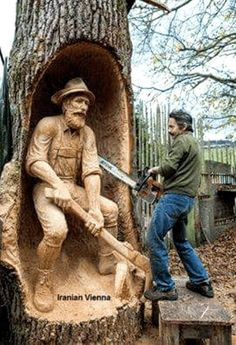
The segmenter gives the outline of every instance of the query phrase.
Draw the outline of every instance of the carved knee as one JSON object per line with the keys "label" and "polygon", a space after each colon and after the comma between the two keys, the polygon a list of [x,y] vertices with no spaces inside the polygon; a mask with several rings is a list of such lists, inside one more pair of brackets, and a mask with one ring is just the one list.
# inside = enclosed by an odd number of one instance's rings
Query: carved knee
{"label": "carved knee", "polygon": [[68,229],[64,228],[56,228],[58,229],[54,229],[54,231],[46,234],[45,235],[44,239],[47,244],[52,247],[57,247],[61,246],[67,235]]}
{"label": "carved knee", "polygon": [[104,214],[105,222],[105,227],[108,228],[116,227],[117,225],[118,211],[118,207],[115,203],[111,203],[109,210],[105,216]]}

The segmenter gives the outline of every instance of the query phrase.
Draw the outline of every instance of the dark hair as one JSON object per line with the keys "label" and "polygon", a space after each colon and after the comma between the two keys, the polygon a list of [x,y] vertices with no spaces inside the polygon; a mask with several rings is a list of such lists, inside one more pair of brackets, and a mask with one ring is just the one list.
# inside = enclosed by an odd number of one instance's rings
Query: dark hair
{"label": "dark hair", "polygon": [[169,114],[169,118],[174,118],[177,124],[180,128],[184,128],[182,127],[186,126],[186,131],[190,131],[193,132],[192,121],[192,116],[186,112],[182,110],[174,110]]}

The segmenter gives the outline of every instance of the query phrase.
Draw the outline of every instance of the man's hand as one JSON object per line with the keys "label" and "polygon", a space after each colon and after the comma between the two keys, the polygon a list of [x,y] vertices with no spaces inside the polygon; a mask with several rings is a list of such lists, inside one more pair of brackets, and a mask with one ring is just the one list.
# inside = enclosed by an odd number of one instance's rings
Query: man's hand
{"label": "man's hand", "polygon": [[100,210],[98,209],[90,209],[88,213],[90,217],[89,217],[91,220],[87,222],[86,223],[85,225],[88,229],[94,236],[98,236],[100,231],[104,226],[104,219],[102,214]]}
{"label": "man's hand", "polygon": [[70,208],[72,199],[71,195],[68,189],[64,183],[63,182],[59,184],[58,184],[54,190],[53,197],[53,202],[58,206],[64,210],[62,211],[66,211]]}
{"label": "man's hand", "polygon": [[160,169],[157,165],[157,167],[150,168],[148,171],[149,174],[159,174],[160,173]]}

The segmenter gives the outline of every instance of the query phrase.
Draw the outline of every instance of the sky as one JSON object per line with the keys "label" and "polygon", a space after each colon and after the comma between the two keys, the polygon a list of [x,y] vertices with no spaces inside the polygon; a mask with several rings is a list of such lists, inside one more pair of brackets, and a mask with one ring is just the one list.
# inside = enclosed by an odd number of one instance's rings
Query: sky
{"label": "sky", "polygon": [[11,48],[14,36],[15,24],[15,16],[16,4],[16,0],[6,0],[0,2],[0,46],[2,50],[4,57],[9,55],[9,52]]}
{"label": "sky", "polygon": [[[6,0],[0,2],[0,46],[4,57],[8,56],[13,42],[14,37],[15,25],[15,18],[16,4],[17,0]],[[148,87],[152,85],[152,81],[150,75],[148,77],[148,64],[144,63],[146,64],[140,65],[132,65],[132,82],[138,85],[142,84],[144,86]],[[223,133],[215,134],[215,139],[220,139]],[[0,77],[2,74],[2,65],[0,61]],[[206,139],[211,139],[211,138],[206,136]]]}

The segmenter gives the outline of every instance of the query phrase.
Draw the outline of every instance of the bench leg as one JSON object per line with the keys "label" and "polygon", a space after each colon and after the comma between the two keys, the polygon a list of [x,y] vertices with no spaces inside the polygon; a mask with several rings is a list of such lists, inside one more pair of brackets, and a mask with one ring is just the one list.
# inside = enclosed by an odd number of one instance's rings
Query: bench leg
{"label": "bench leg", "polygon": [[170,324],[166,325],[165,323],[161,322],[160,323],[160,336],[161,344],[164,345],[180,345],[179,333],[179,329],[178,325],[172,324]]}
{"label": "bench leg", "polygon": [[157,327],[159,326],[159,308],[158,303],[159,302],[156,301],[152,302],[152,324]]}
{"label": "bench leg", "polygon": [[232,345],[231,328],[231,326],[217,326],[219,325],[212,327],[212,334],[210,340],[210,345]]}

